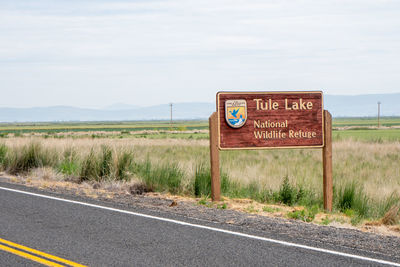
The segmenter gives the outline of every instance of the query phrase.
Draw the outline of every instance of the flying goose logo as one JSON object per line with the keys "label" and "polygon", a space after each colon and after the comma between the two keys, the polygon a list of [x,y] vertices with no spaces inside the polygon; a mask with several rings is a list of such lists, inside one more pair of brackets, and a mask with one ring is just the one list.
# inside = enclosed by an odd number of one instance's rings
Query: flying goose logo
{"label": "flying goose logo", "polygon": [[225,115],[226,121],[229,126],[233,128],[240,128],[245,125],[247,118],[247,105],[246,100],[227,100],[225,103]]}

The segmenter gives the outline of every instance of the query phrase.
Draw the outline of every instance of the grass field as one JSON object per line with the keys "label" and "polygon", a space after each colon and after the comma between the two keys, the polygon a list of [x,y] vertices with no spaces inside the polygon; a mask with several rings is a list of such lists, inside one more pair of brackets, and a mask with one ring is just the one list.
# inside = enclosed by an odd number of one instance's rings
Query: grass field
{"label": "grass field", "polygon": [[[169,121],[130,121],[112,122],[108,121],[102,122],[71,122],[49,123],[0,123],[0,133],[13,133],[17,132],[21,133],[36,132],[69,132],[108,131],[132,131],[155,130],[170,130],[171,128],[174,130],[185,129],[189,130],[198,129],[208,129],[208,120],[194,120],[190,121],[174,121],[172,126]],[[373,127],[377,126],[377,118],[373,117],[367,117],[363,118],[333,118],[333,127]],[[385,127],[400,126],[400,117],[382,117],[380,121],[382,126]]]}
{"label": "grass field", "polygon": [[159,131],[166,130],[181,130],[204,129],[208,129],[208,121],[176,121],[171,124],[165,121],[135,121],[133,122],[87,122],[65,123],[4,123],[0,124],[0,133],[38,133],[36,132],[45,133],[76,132],[107,131],[134,131],[155,130]]}
{"label": "grass field", "polygon": [[[359,118],[334,118],[333,121],[333,127],[343,127],[348,126],[346,127],[355,126],[363,127],[374,126],[378,126],[378,121],[376,117],[361,117]],[[400,126],[400,118],[398,117],[382,117],[380,120],[380,125],[385,127]]]}
{"label": "grass field", "polygon": [[[0,168],[13,174],[23,174],[39,168],[49,168],[62,179],[81,181],[113,181],[142,182],[151,190],[191,196],[208,196],[210,192],[209,151],[207,122],[178,122],[173,130],[169,132],[169,124],[165,122],[104,124],[74,125],[2,125],[3,137],[0,141]],[[400,205],[400,128],[369,129],[360,127],[334,131],[333,157],[334,171],[335,211],[345,213],[352,217],[355,223],[364,218],[380,219],[392,206]],[[263,203],[283,203],[289,205],[304,205],[310,210],[322,209],[322,174],[321,151],[317,149],[296,149],[292,150],[221,151],[222,193],[227,197],[250,198]],[[102,131],[101,129],[123,128],[121,131]],[[359,119],[352,121],[347,118],[348,124],[359,124]],[[19,126],[30,132],[18,134]],[[83,130],[78,132],[68,130],[78,128]],[[391,123],[396,123],[396,118],[390,118]],[[58,129],[66,132],[57,133]],[[53,128],[55,132],[47,132]]]}
{"label": "grass field", "polygon": [[336,141],[352,139],[352,140],[378,143],[387,142],[400,142],[400,128],[389,129],[361,129],[353,130],[355,129],[343,130],[333,130],[333,140]]}
{"label": "grass field", "polygon": [[[208,121],[176,121],[172,125],[168,122],[164,121],[155,121],[147,122],[139,121],[137,122],[110,122],[54,123],[33,123],[11,124],[0,124],[0,137],[17,136],[25,136],[40,135],[46,138],[63,138],[67,137],[78,138],[138,138],[161,139],[208,139]],[[334,128],[333,133],[333,138],[335,141],[352,139],[356,141],[374,142],[378,143],[385,142],[393,142],[400,141],[400,117],[384,117],[381,121],[382,128],[376,129],[377,118],[335,118],[333,124]]]}

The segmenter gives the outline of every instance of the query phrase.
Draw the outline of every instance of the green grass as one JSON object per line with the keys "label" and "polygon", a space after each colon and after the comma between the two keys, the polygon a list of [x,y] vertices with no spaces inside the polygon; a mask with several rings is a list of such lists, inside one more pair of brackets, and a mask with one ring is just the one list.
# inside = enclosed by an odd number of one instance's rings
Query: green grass
{"label": "green grass", "polygon": [[78,164],[77,158],[77,154],[74,150],[70,149],[66,149],[64,152],[63,158],[60,162],[57,168],[58,171],[68,176],[76,175],[77,177],[79,170],[80,166]]}
{"label": "green grass", "polygon": [[5,160],[6,160],[7,150],[8,150],[7,146],[3,145],[5,144],[0,144],[0,165],[3,165]]}
{"label": "green grass", "polygon": [[370,209],[371,205],[370,200],[363,191],[363,187],[358,184],[354,182],[346,184],[339,190],[336,198],[337,202],[337,207],[341,212],[345,212],[351,210],[355,212],[357,216],[361,218],[374,217],[371,213],[372,209]]}
{"label": "green grass", "polygon": [[[39,133],[43,134],[43,138],[66,138],[59,133],[70,132],[81,133],[78,135],[72,135],[73,138],[91,137],[92,138],[137,138],[160,139],[209,139],[208,133],[194,131],[197,130],[208,130],[208,121],[177,121],[171,126],[168,121],[154,121],[98,122],[55,123],[0,123],[0,138],[8,138],[10,133],[20,138],[24,134],[30,134]],[[338,140],[351,139],[364,142],[387,142],[400,141],[400,129],[371,129],[370,126],[377,126],[377,118],[369,117],[363,118],[334,118],[333,123],[333,127],[353,127],[347,130],[333,130],[333,141]],[[383,117],[381,120],[381,126],[400,126],[400,117]],[[184,133],[188,130],[192,130],[192,133]],[[144,133],[139,131],[149,131]]]}
{"label": "green grass", "polygon": [[341,131],[335,130],[333,132],[333,141],[337,141],[341,140],[352,139],[356,141],[372,142],[376,143],[391,142],[400,142],[400,128],[395,129],[359,129],[339,130]]}
{"label": "green grass", "polygon": [[[378,126],[378,121],[377,117],[351,117],[349,118],[334,118],[333,121],[333,127],[358,126],[362,127],[371,126]],[[389,127],[394,126],[400,126],[400,117],[382,117],[381,116],[380,121],[381,126],[385,126]]]}
{"label": "green grass", "polygon": [[165,121],[147,121],[115,122],[87,122],[65,123],[0,123],[0,133],[4,134],[11,133],[17,134],[19,135],[23,133],[34,133],[34,132],[51,134],[63,132],[82,132],[105,131],[105,132],[116,131],[125,134],[129,132],[148,130],[165,131],[182,131],[200,129],[208,129],[208,121],[197,121],[175,121],[171,126],[169,122]]}
{"label": "green grass", "polygon": [[210,196],[211,194],[211,183],[210,168],[205,167],[204,163],[196,166],[194,184],[194,194],[196,197],[203,196]]}
{"label": "green grass", "polygon": [[312,207],[299,210],[296,210],[287,214],[288,218],[299,220],[301,220],[305,222],[310,222],[314,220],[315,216],[319,211],[319,207],[317,206],[312,206]]}
{"label": "green grass", "polygon": [[133,155],[131,152],[127,151],[124,151],[119,153],[116,167],[116,178],[119,180],[125,180],[125,181],[129,180],[129,169],[133,162]]}
{"label": "green grass", "polygon": [[135,173],[140,177],[145,184],[148,189],[152,191],[165,192],[169,192],[174,194],[178,193],[182,193],[183,189],[181,186],[184,174],[177,164],[167,164],[161,165],[153,164],[149,159],[143,162],[136,163],[135,169]]}
{"label": "green grass", "polygon": [[150,133],[132,134],[128,137],[138,138],[159,139],[190,139],[194,140],[205,139],[209,139],[209,134],[207,133],[175,133],[160,131],[162,132],[154,133]]}
{"label": "green grass", "polygon": [[281,211],[283,209],[278,208],[274,208],[266,206],[265,206],[261,209],[265,212],[272,213]]}

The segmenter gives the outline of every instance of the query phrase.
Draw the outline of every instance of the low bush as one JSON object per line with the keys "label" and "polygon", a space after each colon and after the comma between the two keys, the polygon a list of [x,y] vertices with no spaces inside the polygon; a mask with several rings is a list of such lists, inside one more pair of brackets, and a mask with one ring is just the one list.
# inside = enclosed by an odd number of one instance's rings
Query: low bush
{"label": "low bush", "polygon": [[286,176],[283,181],[281,186],[279,190],[279,201],[290,206],[294,204],[297,198],[297,194],[298,192],[295,187],[294,187],[289,183],[289,179],[288,176]]}

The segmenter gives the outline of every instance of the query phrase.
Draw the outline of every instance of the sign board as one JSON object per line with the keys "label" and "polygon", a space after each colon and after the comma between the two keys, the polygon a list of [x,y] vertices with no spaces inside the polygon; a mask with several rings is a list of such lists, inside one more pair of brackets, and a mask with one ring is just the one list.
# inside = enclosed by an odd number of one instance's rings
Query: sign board
{"label": "sign board", "polygon": [[321,91],[307,91],[303,92],[217,92],[218,142],[219,149],[255,149],[278,148],[324,147],[324,136],[323,95]]}

